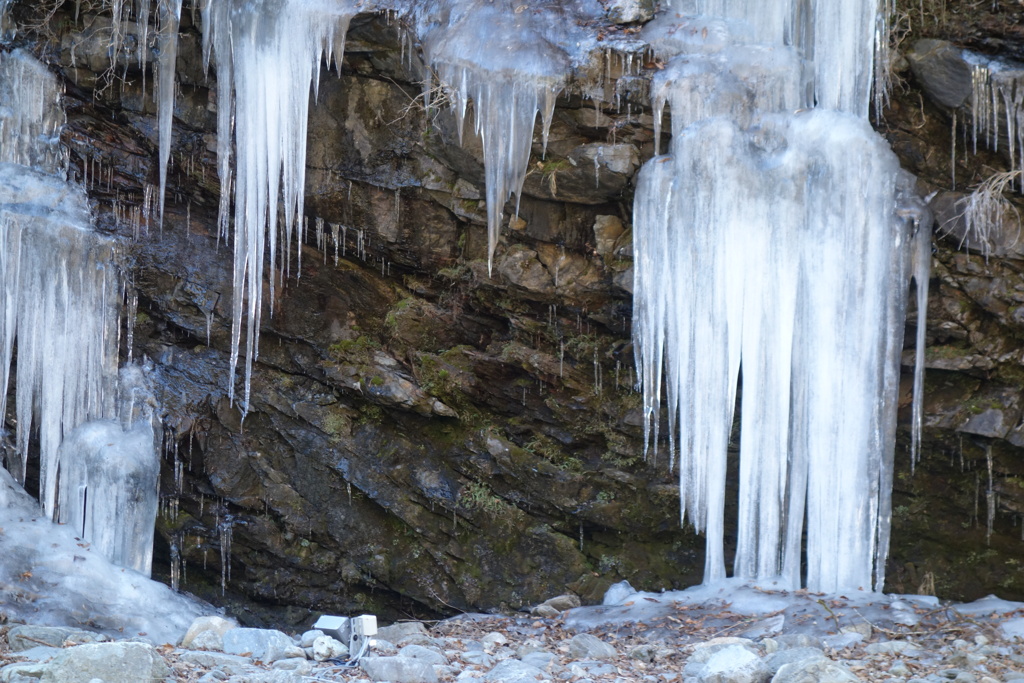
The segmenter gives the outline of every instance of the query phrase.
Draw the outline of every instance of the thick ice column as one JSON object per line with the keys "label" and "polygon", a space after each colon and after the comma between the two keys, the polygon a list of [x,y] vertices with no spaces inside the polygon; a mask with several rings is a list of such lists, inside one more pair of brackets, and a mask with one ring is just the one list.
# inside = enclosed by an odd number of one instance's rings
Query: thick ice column
{"label": "thick ice column", "polygon": [[434,68],[441,83],[450,94],[461,134],[469,100],[473,100],[475,128],[483,143],[488,221],[488,264],[490,269],[503,218],[504,206],[510,195],[519,196],[527,173],[537,113],[541,114],[545,146],[556,98],[562,89],[569,69],[568,56],[533,26],[533,12],[524,12],[504,0],[493,2],[473,0],[448,5],[449,16],[447,21],[424,30],[424,51],[426,59]]}
{"label": "thick ice column", "polygon": [[120,371],[118,420],[94,420],[78,426],[66,437],[59,450],[58,521],[69,526],[113,562],[149,576],[151,570],[152,550],[157,511],[160,462],[157,451],[154,425],[156,404],[146,372],[140,366],[127,366]]}
{"label": "thick ice column", "polygon": [[[233,329],[231,364],[233,376],[241,349],[241,329],[245,328],[243,413],[248,409],[251,364],[258,355],[258,338],[262,309],[262,285],[266,252],[276,266],[280,241],[285,251],[294,231],[301,241],[307,124],[311,84],[316,84],[322,59],[336,53],[340,61],[349,20],[357,13],[357,2],[304,2],[300,0],[209,0],[204,13],[204,42],[208,61],[212,51],[218,75],[218,145],[220,178],[222,187],[221,226],[226,229],[230,204],[228,187],[234,190],[234,250]],[[231,172],[231,142],[233,138],[236,173]],[[272,276],[270,293],[272,302],[275,282]],[[282,256],[282,271],[286,271],[286,259]]]}
{"label": "thick ice column", "polygon": [[654,158],[642,171],[635,208],[636,295],[634,332],[648,420],[655,420],[661,363],[677,445],[684,512],[708,538],[706,579],[725,576],[722,549],[725,459],[739,375],[742,381],[738,547],[734,572],[742,577],[767,578],[788,572],[788,583],[798,586],[802,535],[806,518],[808,585],[816,590],[871,589],[883,567],[875,566],[880,535],[888,530],[888,498],[879,493],[886,485],[895,438],[889,413],[894,412],[908,271],[908,228],[894,213],[897,160],[881,139],[859,118],[834,112],[816,111],[795,115],[769,115],[748,131],[722,116],[693,124],[674,137],[671,157]]}

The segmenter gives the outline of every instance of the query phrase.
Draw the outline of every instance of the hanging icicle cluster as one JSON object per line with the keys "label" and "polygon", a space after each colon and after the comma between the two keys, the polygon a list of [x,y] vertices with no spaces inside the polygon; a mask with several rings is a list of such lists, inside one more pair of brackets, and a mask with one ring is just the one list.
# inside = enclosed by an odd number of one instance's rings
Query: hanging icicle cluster
{"label": "hanging icicle cluster", "polygon": [[[233,378],[241,352],[242,327],[245,331],[242,412],[248,411],[252,364],[258,358],[258,336],[261,320],[265,256],[281,272],[270,276],[270,302],[288,271],[287,247],[293,236],[302,241],[307,126],[310,88],[318,83],[321,61],[341,58],[349,20],[357,13],[356,2],[317,3],[300,0],[210,0],[203,15],[204,55],[207,64],[214,58],[218,81],[218,161],[222,192],[220,208],[220,234],[226,238],[229,224],[233,222],[234,260],[231,367]],[[229,391],[234,398],[234,381]]]}
{"label": "hanging icicle cluster", "polygon": [[[875,6],[869,1],[828,8],[836,3],[729,3],[717,8],[727,19],[666,15],[649,28],[651,43],[669,63],[656,77],[652,92],[658,114],[668,104],[673,119],[670,156],[656,157],[641,170],[634,207],[635,288],[634,335],[637,363],[642,375],[648,444],[658,442],[662,381],[667,391],[669,446],[678,463],[684,516],[707,536],[706,581],[725,577],[724,526],[727,452],[738,395],[740,416],[739,523],[734,575],[758,579],[780,578],[783,585],[818,590],[881,589],[888,541],[896,398],[913,235],[922,212],[906,191],[908,210],[897,215],[898,186],[908,186],[894,155],[867,122]],[[747,44],[750,36],[772,44]]]}
{"label": "hanging icicle cluster", "polygon": [[0,284],[3,304],[0,319],[0,371],[3,375],[0,414],[6,414],[6,400],[17,344],[16,367],[17,446],[21,461],[13,464],[14,473],[24,482],[31,434],[38,431],[40,459],[40,500],[47,515],[55,512],[58,471],[58,449],[66,433],[89,419],[111,415],[113,408],[112,390],[116,383],[119,283],[117,243],[93,232],[85,191],[62,180],[67,160],[58,138],[64,119],[56,78],[27,52],[0,53],[0,97],[7,104],[0,112]]}
{"label": "hanging icicle cluster", "polygon": [[[519,198],[528,168],[537,113],[542,115],[542,143],[545,149],[556,98],[562,89],[569,69],[569,57],[532,24],[537,20],[532,12],[519,11],[508,0],[474,1],[448,4],[448,21],[441,23],[428,23],[420,29],[423,35],[424,57],[433,66],[442,85],[449,90],[461,137],[469,102],[473,101],[475,128],[483,143],[488,227],[488,268],[490,272],[503,218],[505,203],[512,194]],[[429,77],[425,85],[428,96],[433,83]]]}

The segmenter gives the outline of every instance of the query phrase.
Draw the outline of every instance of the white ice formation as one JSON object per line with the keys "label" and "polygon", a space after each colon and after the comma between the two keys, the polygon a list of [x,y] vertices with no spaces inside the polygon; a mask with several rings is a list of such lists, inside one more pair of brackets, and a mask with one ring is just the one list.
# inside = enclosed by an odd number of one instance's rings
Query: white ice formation
{"label": "white ice formation", "polygon": [[5,414],[7,391],[17,344],[16,365],[17,446],[20,457],[7,465],[23,479],[31,434],[36,430],[39,437],[40,465],[40,501],[49,516],[55,512],[58,448],[65,434],[81,423],[114,413],[113,388],[115,380],[119,290],[117,244],[93,231],[85,192],[60,178],[65,162],[58,135],[63,121],[56,79],[28,53],[16,51],[0,56],[0,96],[7,105],[0,110],[0,272],[3,302],[0,329],[2,386],[0,414]]}
{"label": "white ice formation", "polygon": [[[218,158],[222,192],[220,216],[221,233],[226,236],[234,202],[234,280],[231,366],[233,378],[241,348],[241,331],[245,322],[243,413],[248,409],[251,365],[258,356],[258,333],[260,328],[265,257],[269,254],[270,267],[281,269],[269,278],[271,303],[276,283],[288,272],[287,249],[294,232],[302,240],[307,121],[311,86],[318,82],[321,61],[341,57],[349,21],[357,12],[356,3],[346,0],[338,2],[298,0],[210,0],[203,15],[204,55],[207,62],[214,58],[218,81]],[[170,88],[161,90],[162,97],[174,96]],[[233,381],[229,391],[234,397]]]}
{"label": "white ice formation", "polygon": [[118,419],[94,420],[80,425],[66,436],[59,450],[58,521],[89,542],[110,561],[148,576],[151,570],[153,541],[158,504],[159,457],[156,449],[154,423],[155,400],[145,372],[140,366],[128,365],[120,371]]}
{"label": "white ice formation", "polygon": [[707,537],[705,581],[725,578],[724,527],[727,453],[738,395],[740,420],[738,537],[733,575],[825,591],[882,589],[888,542],[896,402],[906,300],[911,270],[911,243],[924,216],[893,153],[867,122],[876,4],[868,2],[718,3],[725,20],[665,15],[648,28],[654,48],[667,63],[652,87],[657,114],[667,102],[672,116],[671,154],[650,160],[640,173],[634,207],[635,287],[634,338],[650,444],[657,443],[664,381],[671,453],[677,453],[684,516]]}
{"label": "white ice formation", "polygon": [[759,0],[671,0],[669,10],[660,20],[671,22],[674,18],[713,17],[736,21],[743,27],[744,41],[764,45],[789,46],[799,51],[806,62],[806,77],[812,86],[813,100],[819,107],[867,116],[874,79],[874,61],[876,40],[887,41],[884,15],[877,0],[841,2],[814,0],[781,0],[770,2]]}
{"label": "white ice formation", "polygon": [[[269,278],[271,296],[289,270],[288,247],[293,234],[301,241],[309,90],[317,85],[321,61],[340,60],[349,21],[360,11],[372,11],[371,3],[250,0],[209,0],[203,15],[204,53],[207,64],[214,61],[218,79],[218,152],[221,187],[220,234],[227,237],[229,224],[234,223],[234,274],[232,375],[243,356],[243,413],[248,409],[251,365],[258,356],[258,335],[262,313],[262,286],[265,254],[278,273]],[[545,139],[555,101],[569,71],[570,59],[560,45],[575,40],[575,23],[563,18],[553,30],[549,14],[523,10],[526,6],[505,0],[426,1],[401,4],[421,39],[425,58],[451,99],[461,134],[469,102],[473,100],[475,128],[484,146],[490,264],[509,195],[519,195],[527,171],[537,116],[540,112]],[[160,112],[171,111],[172,104],[164,100],[171,88],[161,88]]]}
{"label": "white ice formation", "polygon": [[[16,49],[0,55],[0,169],[0,370],[0,415],[5,415],[9,384],[16,375],[16,453],[7,460],[9,472],[25,481],[31,436],[38,435],[41,514],[5,471],[0,471],[0,514],[5,558],[0,567],[4,595],[17,596],[27,587],[11,588],[15,570],[47,587],[48,598],[33,602],[33,609],[50,610],[43,620],[80,609],[83,622],[97,615],[131,625],[137,620],[110,614],[113,605],[128,615],[171,609],[176,614],[160,616],[166,624],[145,624],[163,634],[196,609],[187,605],[169,606],[168,599],[140,575],[126,580],[107,560],[148,575],[151,563],[159,468],[152,420],[155,403],[141,368],[127,367],[117,376],[117,345],[121,285],[119,244],[94,231],[85,190],[64,180],[67,159],[59,140],[64,118],[57,79],[30,54]],[[155,600],[152,607],[126,604],[143,596]],[[60,520],[64,527],[52,526],[48,519]],[[5,609],[18,611],[5,599]],[[115,401],[118,383],[122,397]]]}
{"label": "white ice formation", "polygon": [[[976,152],[979,139],[997,152],[1004,144],[1012,169],[1024,171],[1024,65],[1008,63],[987,58],[965,51],[964,58],[972,67],[972,91],[969,103],[972,123],[972,146]],[[1024,180],[1019,185],[1024,188]]]}
{"label": "white ice formation", "polygon": [[[519,196],[527,173],[538,111],[542,119],[542,140],[545,147],[556,98],[563,88],[569,69],[569,57],[550,41],[543,30],[533,24],[539,20],[532,11],[516,11],[517,2],[474,0],[469,2],[447,3],[447,20],[422,25],[424,58],[433,68],[441,85],[449,92],[461,137],[469,101],[473,102],[475,129],[483,144],[488,224],[488,267],[490,271],[503,217],[505,203],[512,194]],[[429,96],[433,81],[428,76],[425,90]],[[444,16],[445,12],[436,12],[427,16]],[[549,21],[542,14],[540,21]]]}
{"label": "white ice formation", "polygon": [[26,166],[50,175],[63,175],[66,170],[66,154],[59,142],[60,132],[65,122],[65,116],[60,101],[60,91],[56,79],[43,64],[23,50],[15,50],[9,53],[0,53],[0,146],[0,162]]}
{"label": "white ice formation", "polygon": [[2,559],[0,563],[0,603],[9,620],[43,625],[84,627],[120,638],[142,636],[156,643],[177,643],[195,617],[214,612],[210,608],[136,572],[114,564],[70,527],[52,522],[6,471],[0,468],[0,526],[3,530]]}
{"label": "white ice formation", "polygon": [[[47,516],[67,524],[111,560],[146,574],[150,571],[159,464],[154,447],[154,432],[149,418],[127,425],[109,419],[119,412],[130,422],[136,405],[152,404],[152,396],[124,400],[120,411],[115,404],[120,283],[118,244],[94,231],[85,191],[62,179],[67,160],[58,139],[64,120],[57,81],[42,64],[22,50],[0,55],[0,97],[8,105],[0,111],[0,282],[3,291],[0,319],[0,370],[3,374],[0,414],[6,413],[7,388],[13,372],[16,376],[17,455],[7,467],[24,480],[31,435],[39,434],[40,503]],[[122,370],[121,392],[133,396],[145,391],[136,368]]]}

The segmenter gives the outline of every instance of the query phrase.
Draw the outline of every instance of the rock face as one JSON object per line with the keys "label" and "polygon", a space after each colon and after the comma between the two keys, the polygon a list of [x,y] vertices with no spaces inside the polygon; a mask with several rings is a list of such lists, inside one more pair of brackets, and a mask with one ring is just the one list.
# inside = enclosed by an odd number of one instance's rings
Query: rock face
{"label": "rock face", "polygon": [[[636,587],[675,587],[699,581],[703,541],[679,528],[677,483],[663,453],[645,461],[630,341],[632,272],[631,203],[635,171],[653,152],[652,120],[645,85],[652,69],[623,75],[621,62],[597,54],[592,70],[610,76],[599,99],[582,82],[558,101],[545,158],[536,144],[517,218],[510,203],[492,277],[487,276],[483,173],[478,140],[461,145],[450,114],[422,108],[420,71],[383,15],[364,14],[353,21],[341,75],[324,72],[309,123],[306,243],[292,248],[290,276],[264,316],[250,410],[244,418],[227,399],[232,295],[230,249],[218,248],[214,78],[202,72],[199,32],[187,3],[182,24],[170,183],[163,226],[144,214],[157,177],[155,114],[137,64],[111,80],[105,46],[93,36],[109,19],[64,7],[29,38],[39,42],[66,80],[72,176],[87,181],[99,224],[129,243],[135,262],[123,353],[152,359],[159,377],[167,435],[158,557],[183,559],[182,588],[236,605],[240,620],[302,621],[307,611],[384,615],[532,605],[569,589],[592,602],[613,582],[628,578]],[[1024,512],[1021,335],[1021,269],[1013,246],[987,260],[939,236],[930,309],[925,450],[914,477],[899,453],[890,588],[915,592],[931,578],[940,594],[968,598],[995,591],[1006,597],[1024,597],[1024,581],[1009,563],[1021,547],[1015,520]],[[952,192],[948,108],[962,106],[962,74],[937,90],[897,92],[880,128],[926,191]],[[1006,167],[996,154],[966,155],[960,142],[956,160],[959,193],[987,167]],[[651,2],[609,2],[611,20],[625,23],[649,19]],[[979,14],[1010,45],[1015,9]],[[40,24],[39,7],[20,1],[13,11],[23,25]],[[936,36],[971,34],[962,25],[937,25]],[[299,606],[291,611],[259,612],[253,603]],[[993,506],[993,533],[986,545],[988,502]]]}

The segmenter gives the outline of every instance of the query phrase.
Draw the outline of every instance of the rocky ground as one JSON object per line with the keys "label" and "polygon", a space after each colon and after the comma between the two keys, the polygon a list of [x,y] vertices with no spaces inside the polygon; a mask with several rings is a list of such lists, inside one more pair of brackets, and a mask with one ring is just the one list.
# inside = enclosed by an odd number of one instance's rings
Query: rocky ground
{"label": "rocky ground", "polygon": [[695,683],[776,683],[865,681],[988,683],[1024,680],[1024,605],[990,598],[958,606],[921,596],[871,596],[863,598],[745,588],[700,588],[664,594],[637,593],[622,583],[610,590],[603,606],[581,607],[573,594],[554,598],[526,613],[514,615],[468,614],[438,622],[404,622],[380,628],[370,651],[354,666],[346,666],[348,648],[332,636],[348,639],[344,633],[314,630],[291,636],[275,630],[243,628],[221,617],[199,617],[178,645],[155,645],[142,634],[128,640],[113,640],[95,631],[9,623],[0,628],[0,683],[47,681],[66,683],[136,683],[147,679],[181,682],[290,683],[313,681],[383,681],[406,682],[457,681],[691,681]]}

